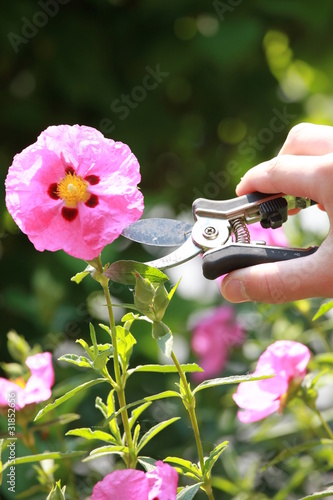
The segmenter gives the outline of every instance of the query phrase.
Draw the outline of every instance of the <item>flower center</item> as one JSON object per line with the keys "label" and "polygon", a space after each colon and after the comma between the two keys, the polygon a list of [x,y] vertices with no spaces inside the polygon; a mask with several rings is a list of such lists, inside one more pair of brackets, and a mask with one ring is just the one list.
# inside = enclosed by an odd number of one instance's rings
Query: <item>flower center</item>
{"label": "flower center", "polygon": [[19,377],[12,381],[14,382],[14,383],[24,389],[26,385],[26,383],[24,379],[22,378],[24,377]]}
{"label": "flower center", "polygon": [[79,202],[85,202],[89,199],[90,195],[87,189],[88,185],[88,182],[84,180],[81,176],[77,176],[76,174],[69,171],[60,181],[57,185],[57,193],[58,197],[64,200],[66,207],[71,208],[75,208]]}

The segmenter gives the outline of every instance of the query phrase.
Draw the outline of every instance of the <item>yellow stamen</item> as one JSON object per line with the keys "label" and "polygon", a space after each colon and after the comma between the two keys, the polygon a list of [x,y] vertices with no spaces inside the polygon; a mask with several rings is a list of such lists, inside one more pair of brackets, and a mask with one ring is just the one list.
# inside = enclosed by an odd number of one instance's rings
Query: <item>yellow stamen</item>
{"label": "yellow stamen", "polygon": [[64,200],[66,206],[70,208],[75,208],[78,202],[85,202],[89,199],[90,195],[87,189],[89,183],[80,176],[78,176],[74,173],[68,172],[60,181],[57,186],[57,193],[60,198]]}
{"label": "yellow stamen", "polygon": [[12,381],[16,384],[24,389],[26,385],[26,383],[24,379],[22,378],[24,377],[19,377]]}

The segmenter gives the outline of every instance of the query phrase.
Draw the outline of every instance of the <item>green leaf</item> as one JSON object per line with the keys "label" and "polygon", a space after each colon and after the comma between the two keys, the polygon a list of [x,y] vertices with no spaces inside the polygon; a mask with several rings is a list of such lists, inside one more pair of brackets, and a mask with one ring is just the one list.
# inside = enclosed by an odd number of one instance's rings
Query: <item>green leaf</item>
{"label": "green leaf", "polygon": [[[159,347],[163,353],[166,357],[171,357],[171,355],[173,347],[173,336],[170,331],[169,332],[165,334],[161,337],[159,337],[156,339]],[[156,322],[154,322],[155,326]]]}
{"label": "green leaf", "polygon": [[150,396],[145,397],[143,401],[154,401],[170,397],[181,397],[179,393],[175,391],[169,390],[167,390],[160,393]]}
{"label": "green leaf", "polygon": [[72,281],[78,284],[81,283],[81,282],[86,276],[90,274],[90,271],[86,269],[91,268],[91,266],[88,266],[85,270],[78,273],[71,278],[71,282]]}
{"label": "green leaf", "polygon": [[318,354],[314,356],[314,360],[319,363],[333,365],[333,352],[328,352],[324,353]]}
{"label": "green leaf", "polygon": [[106,418],[108,417],[107,412],[107,407],[106,405],[101,398],[102,397],[97,396],[95,400],[95,407],[100,410],[105,419]]}
{"label": "green leaf", "polygon": [[65,425],[76,420],[80,419],[82,417],[79,415],[74,413],[70,413],[68,414],[64,414],[57,417],[53,419],[34,425],[33,429],[35,430],[44,429],[45,427],[49,427],[55,425]]}
{"label": "green leaf", "polygon": [[51,490],[49,494],[46,499],[47,500],[66,500],[65,491],[66,491],[66,487],[65,485],[62,489],[61,486],[61,480],[60,480],[55,484],[53,485]]}
{"label": "green leaf", "polygon": [[77,339],[76,342],[77,343],[78,343],[82,346],[89,356],[90,358],[91,356],[91,348],[85,340],[81,339]]}
{"label": "green leaf", "polygon": [[179,417],[174,417],[170,419],[159,423],[151,428],[147,433],[145,433],[138,444],[138,451],[139,451],[156,435],[168,426],[181,418]]}
{"label": "green leaf", "polygon": [[210,475],[212,469],[214,465],[222,453],[227,447],[228,445],[228,441],[224,441],[216,446],[210,453],[209,457],[205,460],[205,464],[204,468],[205,474]]}
{"label": "green leaf", "polygon": [[110,348],[98,353],[93,362],[93,365],[94,369],[101,372],[105,367],[107,363],[109,358],[112,357],[114,350],[113,348]]}
{"label": "green leaf", "polygon": [[132,351],[133,347],[136,344],[136,340],[132,334],[128,330],[123,327],[118,325],[116,328],[117,334],[117,341],[118,353],[121,359],[122,363],[123,371],[127,368],[128,364]]}
{"label": "green leaf", "polygon": [[312,321],[314,321],[325,314],[330,310],[333,308],[333,301],[331,301],[324,304],[322,304],[316,314],[313,316]]}
{"label": "green leaf", "polygon": [[117,411],[113,413],[106,419],[105,424],[106,425],[111,422],[119,416],[122,412],[131,408],[139,405],[146,402],[156,401],[157,400],[170,397],[180,397],[179,393],[175,391],[167,390],[157,394],[150,396],[145,397],[144,399],[138,400],[123,407],[122,407]]}
{"label": "green leaf", "polygon": [[87,358],[83,356],[79,356],[75,354],[66,354],[57,359],[59,360],[57,361],[64,361],[75,365],[80,367],[91,368],[92,366],[92,362]]}
{"label": "green leaf", "polygon": [[8,342],[7,343],[8,350],[12,358],[22,364],[24,364],[25,360],[29,356],[31,348],[23,336],[19,335],[16,331],[12,330],[7,333]]}
{"label": "green leaf", "polygon": [[164,285],[165,284],[161,284],[156,288],[153,302],[156,321],[161,321],[169,304],[170,300],[169,299],[169,295]]}
{"label": "green leaf", "polygon": [[73,429],[68,431],[65,435],[70,435],[74,436],[81,437],[88,440],[100,440],[105,441],[111,443],[117,444],[117,442],[114,437],[110,434],[106,432],[98,430],[93,430],[89,428],[76,428],[78,429]]}
{"label": "green leaf", "polygon": [[168,326],[162,322],[160,321],[153,321],[152,331],[152,335],[154,339],[158,341],[160,339],[169,334],[169,336],[172,335],[170,330]]}
{"label": "green leaf", "polygon": [[183,488],[178,492],[177,496],[177,500],[192,500],[200,488],[200,486],[204,483],[200,482],[190,486],[189,485]]}
{"label": "green leaf", "polygon": [[135,285],[136,282],[135,277],[135,273],[140,274],[143,278],[148,279],[151,283],[158,284],[162,283],[168,280],[168,276],[161,271],[155,268],[139,262],[128,260],[130,261],[121,260],[114,263],[104,272],[105,276],[112,280],[112,281],[126,285]]}
{"label": "green leaf", "polygon": [[172,298],[180,283],[181,279],[181,277],[176,284],[170,291],[168,295],[169,302],[170,302]]}
{"label": "green leaf", "polygon": [[138,457],[138,462],[142,465],[146,472],[150,472],[154,470],[155,470],[156,466],[155,463],[156,461],[157,460],[150,457],[149,457],[142,456]]}
{"label": "green leaf", "polygon": [[133,436],[133,445],[134,449],[136,449],[138,440],[139,438],[141,428],[140,424],[137,424],[134,431]]}
{"label": "green leaf", "polygon": [[95,449],[91,451],[90,455],[81,461],[86,462],[106,455],[113,454],[118,454],[129,453],[129,450],[127,446],[121,445],[118,445],[114,446],[103,446]]}
{"label": "green leaf", "polygon": [[93,347],[94,358],[98,356],[98,348],[97,344],[96,335],[95,329],[92,323],[89,323],[89,325],[90,335]]}
{"label": "green leaf", "polygon": [[[109,392],[107,400],[107,411],[106,418],[109,418],[115,411],[115,400],[114,395],[115,391],[114,389]],[[119,427],[116,419],[111,419],[109,422],[109,427],[110,431],[114,436],[119,444],[120,442],[121,444],[121,435]]]}
{"label": "green leaf", "polygon": [[37,414],[34,420],[35,421],[39,419],[45,415],[45,414],[59,406],[66,401],[70,399],[78,393],[102,382],[107,382],[107,379],[103,378],[99,378],[97,379],[91,380],[80,385],[69,391],[65,394],[51,403],[46,406],[41,410]]}
{"label": "green leaf", "polygon": [[299,500],[312,500],[320,498],[326,498],[329,496],[333,496],[333,486],[332,486],[327,489],[321,492],[316,492],[312,494],[302,498]]}
{"label": "green leaf", "polygon": [[[146,365],[139,365],[127,371],[128,376],[136,372],[145,372],[166,373],[178,373],[176,365],[167,365],[151,364]],[[199,372],[203,372],[203,370],[200,366],[195,363],[189,363],[187,364],[182,364],[181,367],[184,373]]]}
{"label": "green leaf", "polygon": [[129,420],[129,426],[131,430],[133,426],[139,417],[152,403],[153,402],[147,402],[145,403],[144,403],[137,408],[131,412],[131,417]]}
{"label": "green leaf", "polygon": [[227,479],[224,477],[214,475],[212,478],[212,486],[215,488],[225,492],[234,497],[235,496],[239,493],[240,493],[240,487],[236,485],[234,481]]}
{"label": "green leaf", "polygon": [[[51,459],[56,460],[62,460],[70,458],[70,459],[75,458],[82,456],[86,452],[82,451],[76,451],[72,452],[47,452],[21,457],[15,457],[15,466],[26,463],[39,462],[45,460]],[[12,461],[10,460],[3,465],[2,471],[5,471],[11,464],[12,466]]]}
{"label": "green leaf", "polygon": [[184,459],[177,457],[173,457],[169,456],[163,460],[173,465],[180,474],[190,477],[196,480],[201,480],[203,479],[201,470],[199,468],[196,464]]}
{"label": "green leaf", "polygon": [[237,384],[244,382],[249,382],[253,381],[262,380],[274,377],[274,375],[263,375],[259,376],[255,375],[238,375],[236,376],[232,376],[207,380],[198,385],[192,392],[195,393],[207,388],[214,387],[222,385]]}
{"label": "green leaf", "polygon": [[286,448],[284,449],[264,466],[261,469],[261,471],[265,471],[272,466],[286,459],[291,456],[295,456],[301,453],[315,448],[319,446],[333,446],[333,440],[327,438],[319,439],[291,447]]}

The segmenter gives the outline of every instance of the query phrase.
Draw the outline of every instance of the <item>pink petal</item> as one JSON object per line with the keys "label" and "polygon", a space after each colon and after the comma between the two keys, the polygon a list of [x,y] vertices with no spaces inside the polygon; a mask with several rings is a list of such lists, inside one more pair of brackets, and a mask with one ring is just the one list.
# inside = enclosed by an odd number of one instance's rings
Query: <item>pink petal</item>
{"label": "pink petal", "polygon": [[54,383],[54,371],[52,363],[52,355],[48,352],[41,353],[31,356],[26,359],[26,364],[31,371],[31,375],[26,384],[24,391],[24,396],[25,404],[37,403],[43,401],[45,401],[51,397],[51,388]]}
{"label": "pink petal", "polygon": [[125,469],[123,470],[117,470],[105,476],[103,480],[97,483],[93,489],[91,500],[108,500],[112,499],[123,500],[148,500],[149,482],[144,472],[142,471],[131,469]]}
{"label": "pink petal", "polygon": [[260,357],[257,365],[257,369],[264,370],[266,366],[270,366],[273,371],[283,377],[288,381],[292,378],[304,377],[307,365],[309,361],[311,354],[308,348],[303,344],[293,341],[278,341],[267,348],[267,349]]}
{"label": "pink petal", "polygon": [[[240,383],[235,394],[233,396],[234,400],[240,408],[247,409],[255,411],[256,410],[261,411],[271,406],[274,401],[279,401],[280,395],[286,391],[276,394],[275,392],[265,391],[259,383],[259,381],[254,381],[252,382],[246,382]],[[284,389],[286,387],[284,384]]]}
{"label": "pink petal", "polygon": [[156,467],[153,471],[146,473],[146,477],[149,482],[149,491],[148,500],[176,500],[177,492],[178,478],[178,474],[174,468],[167,464],[161,461],[158,461],[155,463]]}
{"label": "pink petal", "polygon": [[238,417],[241,423],[249,423],[258,421],[278,411],[280,405],[279,401],[276,401],[266,408],[262,410],[250,410],[248,409],[239,411],[237,414]]}
{"label": "pink petal", "polygon": [[[24,397],[24,389],[20,386],[9,380],[0,377],[0,407],[8,407],[8,397],[12,402],[14,398],[15,409],[19,410],[25,406]],[[13,399],[13,394],[15,395]]]}

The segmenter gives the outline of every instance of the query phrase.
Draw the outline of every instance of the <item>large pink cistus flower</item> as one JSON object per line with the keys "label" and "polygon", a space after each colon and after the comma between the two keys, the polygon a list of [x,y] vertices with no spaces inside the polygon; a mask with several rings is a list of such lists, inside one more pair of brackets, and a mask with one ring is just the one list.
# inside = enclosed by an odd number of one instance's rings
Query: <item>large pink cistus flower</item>
{"label": "large pink cistus flower", "polygon": [[178,474],[175,469],[161,461],[155,462],[156,468],[152,471],[146,473],[142,471],[131,469],[117,470],[105,476],[103,480],[96,484],[92,493],[91,500],[108,500],[112,499],[116,500],[175,500],[177,495]]}
{"label": "large pink cistus flower", "polygon": [[100,132],[91,127],[75,125],[49,126],[38,138],[37,142],[31,145],[15,156],[6,179],[6,205],[15,222],[39,251],[47,250],[54,251],[62,249],[72,256],[86,260],[91,260],[99,255],[103,248],[117,238],[125,227],[141,217],[143,210],[143,196],[136,186],[140,182],[139,163],[127,145],[104,137]]}
{"label": "large pink cistus flower", "polygon": [[9,399],[14,405],[17,410],[21,409],[30,404],[37,403],[48,400],[51,396],[51,387],[53,386],[55,377],[52,362],[52,355],[48,352],[43,352],[27,357],[25,363],[30,371],[30,376],[26,382],[22,377],[13,381],[0,377],[0,407],[7,407]]}
{"label": "large pink cistus flower", "polygon": [[204,372],[193,373],[194,380],[198,382],[219,375],[222,371],[228,359],[230,351],[233,346],[241,345],[244,339],[245,333],[243,328],[237,320],[234,308],[231,306],[224,305],[208,310],[194,321],[191,328],[192,332],[191,346],[194,353],[198,356],[200,365],[204,370]]}
{"label": "large pink cistus flower", "polygon": [[237,391],[233,396],[234,401],[241,409],[238,413],[239,420],[243,423],[255,422],[262,419],[275,412],[282,412],[287,398],[290,391],[294,392],[298,387],[306,374],[306,370],[310,357],[310,350],[304,345],[294,341],[285,341],[281,340],[270,345],[264,353],[259,358],[254,374],[259,376],[274,374],[273,378],[250,382],[244,382],[239,384]]}

